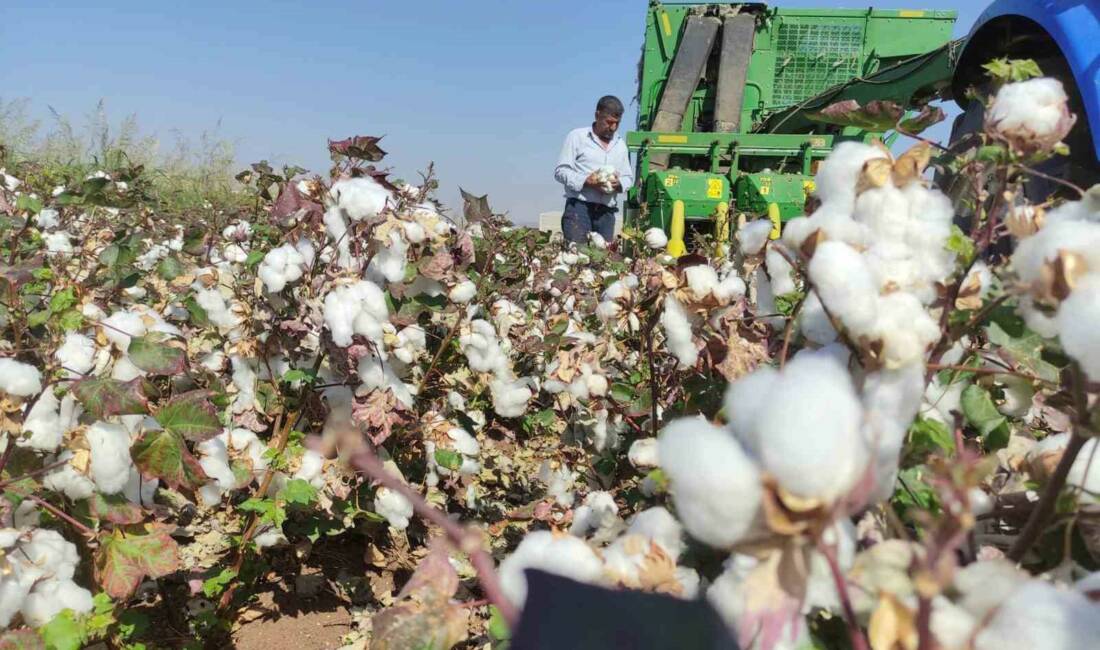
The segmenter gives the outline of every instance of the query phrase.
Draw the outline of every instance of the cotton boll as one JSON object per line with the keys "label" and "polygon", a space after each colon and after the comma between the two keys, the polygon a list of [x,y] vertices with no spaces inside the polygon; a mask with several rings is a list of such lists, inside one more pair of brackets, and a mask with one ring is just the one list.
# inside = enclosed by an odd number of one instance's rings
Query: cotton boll
{"label": "cotton boll", "polygon": [[406,239],[413,244],[418,244],[422,242],[426,239],[427,235],[423,226],[415,222],[402,222],[402,226]]}
{"label": "cotton boll", "polygon": [[1100,381],[1100,306],[1100,274],[1093,274],[1083,279],[1080,283],[1061,304],[1056,317],[1061,342],[1067,354],[1079,363],[1091,381]]}
{"label": "cotton boll", "polygon": [[779,372],[774,368],[763,366],[731,383],[727,389],[723,403],[725,416],[732,432],[747,452],[758,458],[760,449],[759,432],[757,424],[759,415],[766,409],[771,407],[771,399],[775,395],[779,382]]}
{"label": "cotton boll", "polygon": [[70,609],[76,614],[83,614],[91,611],[93,607],[92,595],[88,590],[79,586],[71,580],[48,579],[37,583],[23,604],[22,611],[25,622],[33,627],[42,627],[64,609]]}
{"label": "cotton boll", "polygon": [[52,390],[46,390],[41,395],[32,408],[23,423],[23,430],[30,433],[30,437],[16,441],[19,446],[26,447],[39,451],[52,452],[60,445],[67,427],[63,426],[60,415],[60,401],[54,394]]}
{"label": "cotton boll", "polygon": [[[47,474],[43,480],[43,484],[48,488],[56,492],[61,493],[74,501],[89,498],[95,491],[96,485],[84,475],[76,471],[71,464],[67,464]],[[70,460],[73,456],[72,451],[64,451],[59,455],[57,460]]]}
{"label": "cotton boll", "polygon": [[[1081,489],[1084,493],[1083,498],[1092,501],[1100,501],[1100,450],[1097,450],[1097,438],[1090,438],[1082,447],[1069,472],[1067,479],[1067,485]],[[1058,438],[1057,436],[1050,436],[1045,440],[1050,440],[1049,445],[1053,445]],[[1040,451],[1038,444],[1032,454]]]}
{"label": "cotton boll", "polygon": [[789,362],[776,381],[774,395],[781,395],[799,408],[763,408],[756,417],[757,442],[762,467],[771,474],[785,491],[797,497],[831,503],[847,495],[866,471],[869,459],[869,450],[861,432],[862,409],[846,368],[831,357],[816,355],[795,358]]}
{"label": "cotton boll", "polygon": [[897,368],[922,361],[927,349],[940,338],[939,325],[927,313],[918,299],[910,293],[896,292],[879,297],[877,308],[878,318],[868,335],[882,342],[881,356],[887,368]]}
{"label": "cotton boll", "polygon": [[604,322],[609,322],[617,319],[624,309],[617,303],[610,301],[602,301],[597,305],[596,314],[599,319]]}
{"label": "cotton boll", "polygon": [[825,241],[819,245],[808,267],[809,276],[821,298],[824,305],[835,317],[857,336],[867,332],[877,317],[876,305],[877,287],[863,258],[852,247],[840,242]]}
{"label": "cotton boll", "polygon": [[282,291],[288,283],[294,282],[301,278],[306,261],[299,251],[293,246],[288,243],[268,251],[259,267],[257,274],[264,284],[268,292],[275,293]]}
{"label": "cotton boll", "polygon": [[224,332],[240,325],[240,320],[231,310],[219,290],[215,289],[197,288],[195,292],[195,300],[205,311],[210,322]]}
{"label": "cotton boll", "polygon": [[38,229],[43,231],[58,227],[60,224],[59,212],[53,208],[44,208],[38,212],[35,218],[34,224]]}
{"label": "cotton boll", "polygon": [[482,319],[476,319],[470,322],[470,333],[460,335],[459,340],[460,349],[466,357],[471,370],[478,372],[489,372],[507,378],[511,373],[511,366],[506,352],[502,347],[501,341],[497,336],[496,331],[490,323]]}
{"label": "cotton boll", "polygon": [[360,358],[357,365],[357,372],[364,389],[368,390],[385,389],[391,390],[396,398],[407,407],[412,407],[414,400],[413,390],[399,378],[390,363],[372,352]]}
{"label": "cotton boll", "polygon": [[280,527],[271,526],[255,534],[253,540],[258,549],[262,549],[280,546],[289,542]]}
{"label": "cotton boll", "polygon": [[547,494],[563,507],[572,507],[575,495],[572,490],[577,477],[576,473],[571,471],[564,465],[555,469],[548,460],[542,463],[539,470],[538,479],[547,486]]}
{"label": "cotton boll", "polygon": [[650,540],[659,546],[675,561],[684,551],[683,529],[679,522],[664,508],[658,506],[641,511],[631,520],[626,534],[641,536]]}
{"label": "cotton boll", "polygon": [[1050,77],[1041,77],[1018,82],[1005,84],[998,91],[985,113],[985,127],[988,132],[1007,141],[1016,149],[1026,152],[1042,151],[1050,149],[1067,135],[1076,121],[1076,117],[1069,112],[1068,98],[1060,81]]}
{"label": "cotton boll", "polygon": [[807,340],[819,345],[826,345],[833,342],[837,339],[837,334],[816,292],[812,291],[805,298],[799,316],[799,324],[800,330]]}
{"label": "cotton boll", "polygon": [[791,265],[777,247],[773,246],[768,248],[765,258],[765,264],[771,281],[772,293],[777,296],[792,293],[797,289],[792,277],[793,269]]}
{"label": "cotton boll", "polygon": [[607,241],[597,232],[592,231],[588,233],[589,244],[596,248],[601,249],[606,249],[608,245]]}
{"label": "cotton boll", "polygon": [[832,152],[821,164],[815,179],[815,194],[823,204],[834,204],[843,210],[851,211],[854,205],[857,181],[866,163],[870,160],[888,157],[887,153],[878,147],[852,141],[845,141],[837,145]]}
{"label": "cotton boll", "polygon": [[754,284],[756,291],[755,299],[759,320],[769,327],[774,329],[782,326],[785,320],[783,316],[779,315],[771,283],[762,266],[756,270],[754,277]]}
{"label": "cotton boll", "polygon": [[687,314],[681,305],[673,296],[669,295],[665,298],[663,311],[660,317],[660,322],[664,331],[668,348],[677,359],[681,368],[693,367],[698,359],[698,351],[693,340],[691,324]]}
{"label": "cotton boll", "polygon": [[386,188],[369,176],[362,176],[357,178],[343,179],[333,184],[331,190],[331,196],[336,203],[347,215],[352,221],[361,221],[374,222],[380,214],[392,200],[392,195]]}
{"label": "cotton boll", "polygon": [[974,639],[974,650],[1056,650],[1093,647],[1100,636],[1100,619],[1096,605],[1078,592],[1062,590],[1039,580],[1032,580],[1009,595]]}
{"label": "cotton boll", "polygon": [[865,377],[861,400],[864,408],[864,434],[874,459],[876,491],[872,497],[873,502],[884,500],[892,494],[897,472],[900,453],[909,427],[919,410],[924,391],[924,364],[912,364],[895,370],[881,370],[870,373]]}
{"label": "cotton boll", "polygon": [[408,526],[414,510],[411,502],[399,493],[381,486],[375,494],[374,507],[376,513],[384,517],[392,528],[396,530],[405,530]]}
{"label": "cotton boll", "polygon": [[718,277],[716,271],[711,267],[705,264],[689,266],[684,270],[688,285],[694,299],[700,301],[705,299],[714,291],[718,284]]}
{"label": "cotton boll", "polygon": [[66,370],[67,376],[74,377],[87,373],[94,367],[95,363],[96,346],[90,338],[77,332],[68,332],[61,346],[56,350],[54,357]]}
{"label": "cotton boll", "polygon": [[49,233],[43,237],[47,253],[53,255],[60,255],[72,253],[74,249],[70,240],[70,235],[64,231]]}
{"label": "cotton boll", "polygon": [[418,276],[408,285],[407,292],[409,296],[426,295],[432,298],[444,294],[444,288],[442,284],[435,280],[430,279],[423,276]]}
{"label": "cotton boll", "polygon": [[674,421],[663,430],[659,439],[658,454],[662,468],[670,481],[673,500],[680,518],[691,535],[711,546],[725,548],[737,542],[751,529],[756,519],[762,493],[759,470],[729,433],[700,419],[682,419]]}
{"label": "cotton boll", "polygon": [[746,287],[745,282],[735,274],[731,273],[720,281],[713,291],[715,298],[721,303],[725,304],[738,299],[744,296],[746,292]]}
{"label": "cotton boll", "polygon": [[323,310],[325,322],[328,327],[333,341],[337,346],[346,347],[351,345],[353,335],[360,335],[377,342],[382,342],[382,323],[388,322],[389,315],[384,293],[376,284],[368,281],[359,281],[353,284],[336,287],[326,295]]}
{"label": "cotton boll", "polygon": [[857,198],[852,216],[855,221],[866,225],[873,239],[877,241],[904,241],[908,228],[909,205],[905,193],[889,184],[882,187],[866,190]]}
{"label": "cotton boll", "polygon": [[647,246],[652,249],[663,249],[667,246],[668,240],[667,236],[661,228],[654,227],[647,230],[646,229],[644,237]]}
{"label": "cotton boll", "polygon": [[379,250],[370,261],[367,268],[367,279],[382,286],[385,282],[396,283],[404,281],[406,269],[408,245],[397,231],[390,231],[388,238],[388,243]]}
{"label": "cotton boll", "polygon": [[527,535],[516,549],[499,566],[501,588],[512,603],[521,608],[527,596],[526,569],[537,569],[582,582],[594,583],[602,576],[603,565],[596,553],[584,541],[571,536],[556,536],[548,531],[536,531]]}
{"label": "cotton boll", "polygon": [[760,253],[768,241],[774,226],[770,220],[766,219],[758,219],[749,222],[743,227],[737,231],[736,236],[740,245],[741,251],[746,255],[756,255]]}
{"label": "cotton boll", "polygon": [[477,290],[476,284],[469,280],[463,280],[454,286],[450,291],[448,295],[449,299],[453,302],[461,304],[465,304],[475,297]]}
{"label": "cotton boll", "polygon": [[1086,269],[1095,273],[1100,271],[1100,223],[1064,220],[1053,223],[1049,223],[1033,236],[1020,241],[1012,257],[1012,265],[1023,282],[1040,287],[1044,279],[1043,267],[1057,258],[1059,254],[1072,253],[1079,255]]}
{"label": "cotton boll", "polygon": [[323,221],[326,231],[337,249],[337,264],[343,268],[352,268],[352,262],[350,250],[350,240],[348,234],[348,225],[340,209],[334,206],[326,211],[323,216]]}
{"label": "cotton boll", "polygon": [[618,508],[612,495],[605,491],[596,491],[588,494],[585,498],[582,506],[578,507],[574,513],[573,521],[569,530],[571,535],[582,538],[592,531],[598,531],[612,527],[618,520]]}
{"label": "cotton boll", "polygon": [[95,423],[87,430],[86,435],[91,454],[91,477],[99,491],[105,494],[115,494],[121,491],[125,485],[132,462],[130,454],[130,435],[123,426],[100,421]]}
{"label": "cotton boll", "polygon": [[644,438],[635,440],[632,444],[628,452],[628,459],[632,466],[636,468],[645,468],[656,467],[658,464],[658,440],[655,438]]}
{"label": "cotton boll", "polygon": [[128,356],[123,356],[116,361],[112,369],[111,378],[124,382],[127,382],[146,374],[144,371],[137,367]]}
{"label": "cotton boll", "polygon": [[20,362],[10,358],[0,358],[0,391],[15,397],[29,397],[42,392],[41,375],[38,369],[28,364]]}
{"label": "cotton boll", "polygon": [[306,450],[301,457],[299,469],[293,474],[292,478],[304,480],[308,482],[315,488],[321,488],[324,484],[324,480],[322,472],[325,459],[321,454],[311,450]]}

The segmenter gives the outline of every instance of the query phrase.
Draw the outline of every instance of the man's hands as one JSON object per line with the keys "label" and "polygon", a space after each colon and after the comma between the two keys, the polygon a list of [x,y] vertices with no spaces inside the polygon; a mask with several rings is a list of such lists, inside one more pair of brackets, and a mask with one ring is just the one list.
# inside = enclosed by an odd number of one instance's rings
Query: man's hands
{"label": "man's hands", "polygon": [[585,180],[584,186],[596,189],[606,194],[613,194],[621,192],[623,188],[617,174],[612,181],[610,187],[612,191],[608,191],[609,188],[601,181],[597,171],[592,171]]}

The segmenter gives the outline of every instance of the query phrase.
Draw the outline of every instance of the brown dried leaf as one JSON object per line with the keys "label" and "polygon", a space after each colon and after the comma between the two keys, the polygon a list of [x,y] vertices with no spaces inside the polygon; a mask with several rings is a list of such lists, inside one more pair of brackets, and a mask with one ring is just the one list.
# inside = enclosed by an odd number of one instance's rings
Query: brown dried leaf
{"label": "brown dried leaf", "polygon": [[865,162],[857,182],[856,192],[859,194],[870,189],[883,187],[888,184],[891,180],[893,172],[893,164],[890,159],[882,158],[875,158]]}
{"label": "brown dried leaf", "polygon": [[921,141],[900,156],[895,162],[893,166],[892,176],[894,184],[898,187],[902,187],[911,182],[918,180],[931,159],[931,147],[929,143]]}

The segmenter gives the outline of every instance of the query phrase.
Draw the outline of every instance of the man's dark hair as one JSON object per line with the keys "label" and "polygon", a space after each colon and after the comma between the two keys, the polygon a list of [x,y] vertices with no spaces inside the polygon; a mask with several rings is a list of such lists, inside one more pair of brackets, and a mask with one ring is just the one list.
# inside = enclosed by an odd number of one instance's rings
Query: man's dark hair
{"label": "man's dark hair", "polygon": [[621,117],[624,112],[624,107],[621,101],[616,96],[607,95],[600,98],[597,103],[596,109],[597,113],[601,113],[617,117]]}

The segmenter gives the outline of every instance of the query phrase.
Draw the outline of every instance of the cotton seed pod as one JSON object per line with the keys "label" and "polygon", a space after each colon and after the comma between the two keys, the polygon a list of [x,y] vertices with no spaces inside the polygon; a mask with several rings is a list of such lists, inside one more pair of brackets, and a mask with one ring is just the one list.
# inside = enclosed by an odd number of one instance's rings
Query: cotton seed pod
{"label": "cotton seed pod", "polygon": [[1034,234],[1043,227],[1046,217],[1045,212],[1040,206],[1022,205],[1013,208],[1006,217],[1005,222],[1010,234],[1018,239],[1023,239]]}
{"label": "cotton seed pod", "polygon": [[915,145],[899,157],[892,167],[892,180],[897,187],[902,187],[911,182],[919,180],[921,175],[931,159],[931,149],[928,143],[922,141]]}
{"label": "cotton seed pod", "polygon": [[1049,302],[1060,302],[1066,299],[1081,277],[1089,271],[1084,258],[1080,253],[1064,250],[1059,250],[1057,256],[1052,260],[1045,263],[1040,270],[1040,276],[1032,290],[1033,294],[1039,300]]}
{"label": "cotton seed pod", "polygon": [[986,131],[994,137],[1006,142],[1015,150],[1025,153],[1032,153],[1051,150],[1070,132],[1077,118],[1069,112],[1067,96],[1060,81],[1052,78],[1044,77],[1016,83],[1009,83],[1001,87],[985,114]]}
{"label": "cotton seed pod", "polygon": [[865,162],[857,182],[856,191],[856,195],[860,194],[869,189],[883,187],[890,183],[893,175],[893,164],[892,160],[884,158],[875,158]]}

